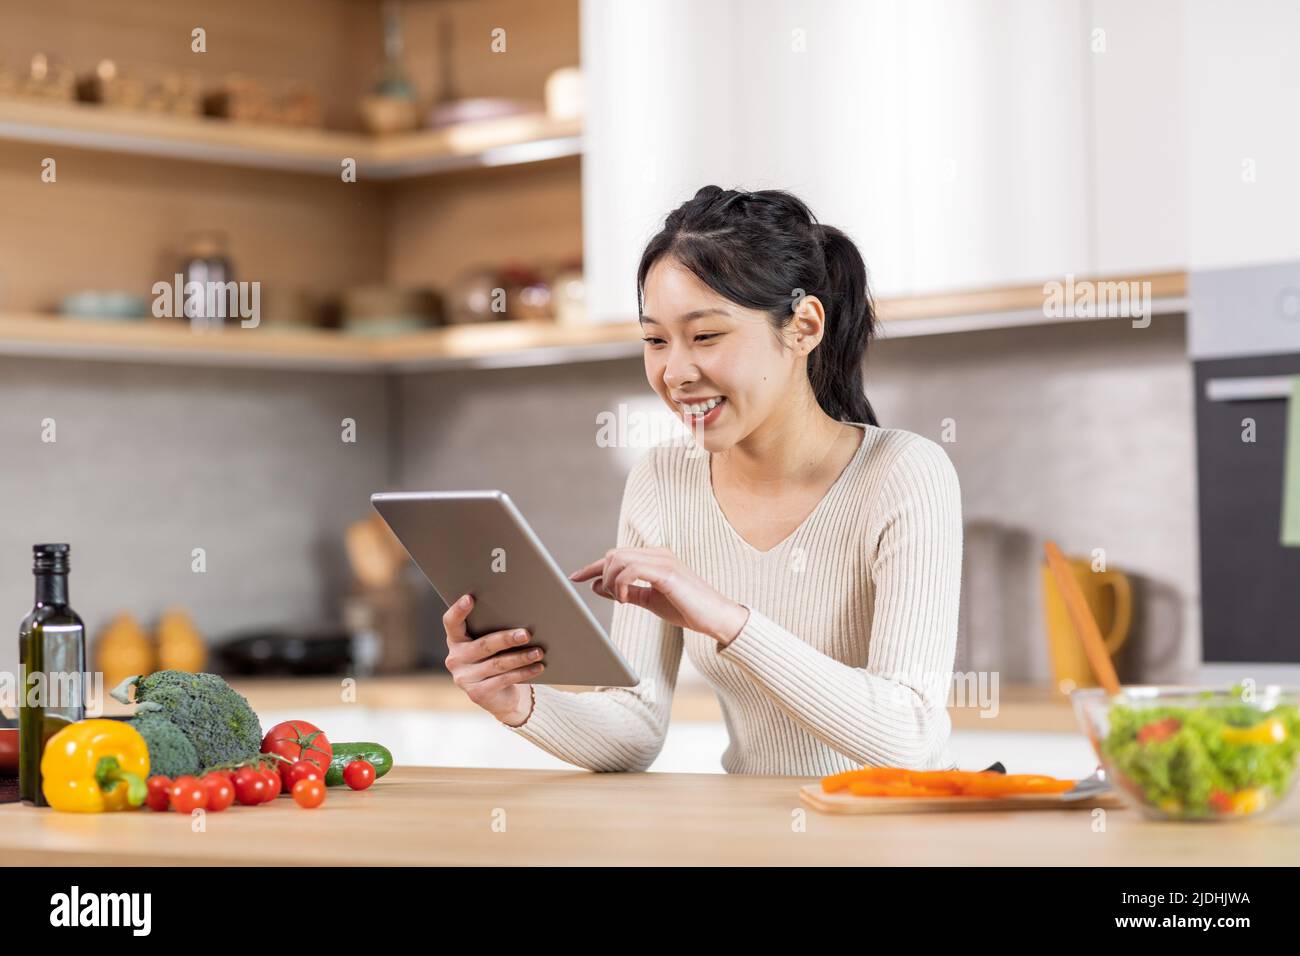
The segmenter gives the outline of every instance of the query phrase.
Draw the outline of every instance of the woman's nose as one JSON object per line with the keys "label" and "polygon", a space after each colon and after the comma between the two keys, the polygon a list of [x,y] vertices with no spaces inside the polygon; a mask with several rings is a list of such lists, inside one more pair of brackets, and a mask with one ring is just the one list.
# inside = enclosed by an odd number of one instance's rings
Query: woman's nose
{"label": "woman's nose", "polygon": [[663,380],[670,391],[675,392],[690,384],[695,379],[693,363],[680,354],[676,357],[670,355],[664,369]]}

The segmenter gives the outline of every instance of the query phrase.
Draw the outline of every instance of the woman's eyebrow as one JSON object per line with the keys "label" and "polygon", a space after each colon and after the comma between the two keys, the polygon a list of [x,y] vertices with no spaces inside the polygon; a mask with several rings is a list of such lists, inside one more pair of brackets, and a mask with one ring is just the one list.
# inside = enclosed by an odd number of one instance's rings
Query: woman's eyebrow
{"label": "woman's eyebrow", "polygon": [[[680,320],[683,324],[694,320],[712,315],[730,316],[729,311],[722,308],[714,307],[712,308],[694,310],[682,316]],[[646,315],[639,317],[642,324],[648,323],[661,324],[658,320]]]}

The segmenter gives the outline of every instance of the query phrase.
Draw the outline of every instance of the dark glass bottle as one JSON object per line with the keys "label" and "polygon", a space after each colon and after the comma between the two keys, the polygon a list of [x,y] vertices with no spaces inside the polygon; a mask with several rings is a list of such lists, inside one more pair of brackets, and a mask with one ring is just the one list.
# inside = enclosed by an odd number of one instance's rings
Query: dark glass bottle
{"label": "dark glass bottle", "polygon": [[45,745],[52,736],[68,724],[83,719],[85,710],[85,630],[81,620],[68,604],[69,545],[65,544],[34,545],[35,605],[20,627],[19,748],[20,769],[19,784],[21,801],[38,806],[47,806],[42,787],[40,764]]}
{"label": "dark glass bottle", "polygon": [[238,297],[232,302],[226,289],[236,287],[227,285],[234,282],[232,264],[226,252],[226,238],[222,232],[201,232],[193,234],[188,238],[183,266],[184,289],[188,290],[191,283],[197,283],[199,288],[193,292],[185,291],[185,316],[189,317],[192,328],[204,329],[233,324],[238,327],[240,320],[240,303]]}

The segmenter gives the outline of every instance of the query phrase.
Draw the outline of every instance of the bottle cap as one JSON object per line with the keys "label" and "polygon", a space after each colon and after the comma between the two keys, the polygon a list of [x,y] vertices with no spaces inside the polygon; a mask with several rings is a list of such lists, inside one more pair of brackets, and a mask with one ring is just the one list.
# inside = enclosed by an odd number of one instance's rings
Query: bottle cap
{"label": "bottle cap", "polygon": [[51,543],[33,545],[34,573],[67,573],[69,566],[70,545],[63,543]]}

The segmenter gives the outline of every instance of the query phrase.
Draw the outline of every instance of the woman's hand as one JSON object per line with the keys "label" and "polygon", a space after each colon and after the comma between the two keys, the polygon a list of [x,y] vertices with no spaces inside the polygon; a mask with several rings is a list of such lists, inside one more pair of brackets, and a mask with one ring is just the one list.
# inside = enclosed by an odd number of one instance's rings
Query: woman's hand
{"label": "woman's hand", "polygon": [[[570,579],[577,582],[592,579],[592,591],[606,598],[646,608],[669,623],[706,634],[725,646],[742,630],[748,618],[748,609],[720,593],[681,562],[670,550],[663,548],[622,548],[608,550],[604,557],[572,573]],[[633,584],[638,580],[648,582],[649,587]]]}
{"label": "woman's hand", "polygon": [[531,637],[526,630],[502,630],[472,639],[466,632],[465,621],[473,606],[472,596],[466,595],[450,606],[443,617],[448,647],[446,666],[451,673],[455,684],[462,689],[473,702],[507,724],[518,725],[525,721],[531,708],[531,690],[520,683],[541,673],[545,666],[541,662],[544,652],[540,647],[525,647]]}

